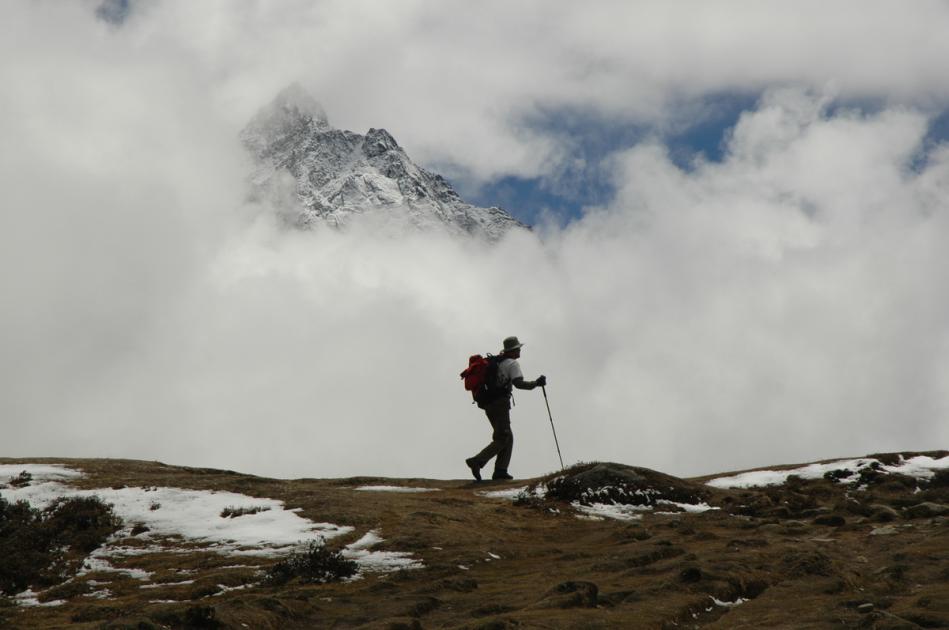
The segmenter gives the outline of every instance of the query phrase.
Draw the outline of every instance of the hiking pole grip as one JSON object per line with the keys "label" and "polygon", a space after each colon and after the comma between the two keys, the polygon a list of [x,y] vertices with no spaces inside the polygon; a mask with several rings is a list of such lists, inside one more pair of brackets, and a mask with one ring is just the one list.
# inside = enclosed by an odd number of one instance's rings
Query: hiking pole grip
{"label": "hiking pole grip", "polygon": [[551,425],[559,460],[560,460],[562,471],[565,470],[557,436],[549,405],[549,401],[546,392],[546,387],[542,385],[542,390],[544,397]]}

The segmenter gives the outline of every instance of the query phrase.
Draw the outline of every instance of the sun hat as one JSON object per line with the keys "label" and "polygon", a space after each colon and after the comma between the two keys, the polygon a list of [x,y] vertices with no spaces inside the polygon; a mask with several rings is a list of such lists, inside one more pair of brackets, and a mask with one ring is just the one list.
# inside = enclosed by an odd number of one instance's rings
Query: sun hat
{"label": "sun hat", "polygon": [[503,342],[503,351],[508,352],[516,350],[521,348],[525,344],[521,344],[516,336],[512,336],[507,338]]}

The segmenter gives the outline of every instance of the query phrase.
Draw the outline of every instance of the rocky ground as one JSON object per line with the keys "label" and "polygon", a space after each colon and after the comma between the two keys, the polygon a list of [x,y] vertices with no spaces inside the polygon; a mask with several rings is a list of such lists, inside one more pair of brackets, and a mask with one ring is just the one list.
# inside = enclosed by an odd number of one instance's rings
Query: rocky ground
{"label": "rocky ground", "polygon": [[[916,477],[886,469],[917,454],[870,455],[875,463],[856,472],[832,468],[814,480],[792,475],[776,486],[727,489],[706,484],[713,478],[683,479],[620,464],[587,464],[547,478],[497,484],[421,479],[267,479],[226,471],[176,467],[150,462],[111,460],[0,460],[0,465],[58,463],[85,474],[69,483],[82,489],[173,488],[227,492],[280,501],[302,518],[351,528],[325,542],[356,557],[370,531],[379,541],[372,548],[409,561],[384,568],[363,564],[355,579],[329,583],[268,583],[262,576],[279,558],[263,555],[237,555],[128,524],[110,544],[139,552],[109,557],[109,571],[87,570],[52,587],[34,588],[34,601],[0,596],[0,628],[24,628],[510,628],[856,628],[897,629],[949,627],[949,475],[945,470]],[[253,522],[254,514],[237,515],[227,522]],[[932,452],[929,458],[945,458],[949,452]],[[430,491],[395,492],[392,487]]]}

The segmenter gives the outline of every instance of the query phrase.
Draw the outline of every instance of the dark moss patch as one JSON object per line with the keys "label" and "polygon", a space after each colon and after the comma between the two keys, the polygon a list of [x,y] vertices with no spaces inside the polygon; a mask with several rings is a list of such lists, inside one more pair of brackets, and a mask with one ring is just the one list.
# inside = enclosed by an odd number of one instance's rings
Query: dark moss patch
{"label": "dark moss patch", "polygon": [[266,581],[275,585],[285,584],[294,578],[304,583],[322,583],[338,581],[353,576],[357,570],[356,563],[343,557],[341,553],[327,549],[321,541],[310,541],[300,550],[272,566],[267,573]]}

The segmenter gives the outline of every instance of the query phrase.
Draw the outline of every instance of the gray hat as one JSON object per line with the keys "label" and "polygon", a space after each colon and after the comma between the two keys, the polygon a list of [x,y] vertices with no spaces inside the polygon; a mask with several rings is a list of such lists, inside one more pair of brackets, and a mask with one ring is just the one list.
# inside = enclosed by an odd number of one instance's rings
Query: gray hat
{"label": "gray hat", "polygon": [[503,351],[506,352],[513,351],[521,348],[525,344],[521,344],[516,336],[512,336],[507,338],[503,342]]}

